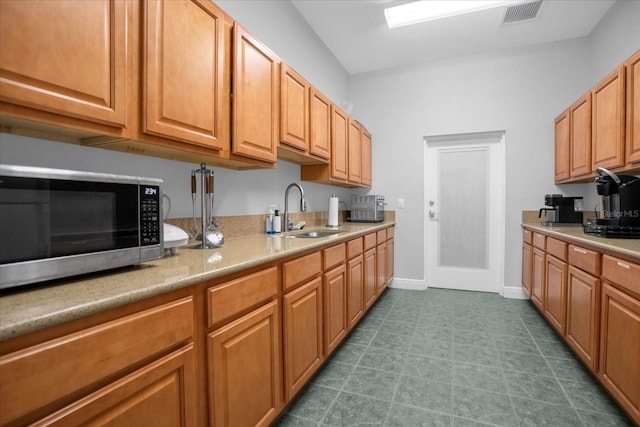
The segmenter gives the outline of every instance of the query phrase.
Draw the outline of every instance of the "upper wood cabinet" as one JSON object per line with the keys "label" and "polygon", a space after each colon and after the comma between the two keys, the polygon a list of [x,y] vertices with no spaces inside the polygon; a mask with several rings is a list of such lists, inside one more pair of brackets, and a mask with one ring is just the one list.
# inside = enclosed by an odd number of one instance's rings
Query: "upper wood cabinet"
{"label": "upper wood cabinet", "polygon": [[591,160],[591,93],[587,93],[569,107],[570,122],[570,174],[572,178],[590,175],[592,171]]}
{"label": "upper wood cabinet", "polygon": [[312,156],[328,161],[331,156],[331,101],[313,86],[309,90],[309,151]]}
{"label": "upper wood cabinet", "polygon": [[238,23],[234,23],[234,53],[232,90],[233,94],[232,121],[232,153],[272,163],[276,162],[279,134],[279,120],[280,98],[279,87],[280,59],[264,45],[245,31]]}
{"label": "upper wood cabinet", "polygon": [[371,164],[371,135],[356,121],[334,104],[331,104],[331,157],[328,165],[303,165],[301,169],[301,180],[350,187],[370,187],[372,179]]}
{"label": "upper wood cabinet", "polygon": [[354,120],[350,118],[348,128],[348,182],[355,184],[361,184],[362,180],[362,141],[361,143],[362,127]]}
{"label": "upper wood cabinet", "polygon": [[594,172],[597,167],[612,169],[623,167],[625,163],[625,66],[620,66],[597,84],[592,90],[592,130],[591,141],[592,165]]}
{"label": "upper wood cabinet", "polygon": [[308,153],[308,127],[309,105],[308,99],[309,95],[309,85],[306,80],[285,63],[281,63],[280,70],[280,146],[288,147],[298,153],[303,154]]}
{"label": "upper wood cabinet", "polygon": [[[131,59],[128,40],[131,22],[132,3],[112,0],[99,0],[88,2],[80,2],[73,0],[43,0],[26,2],[18,1],[0,1],[0,100],[2,104],[1,114],[25,119],[64,124],[68,127],[79,126],[79,122],[65,122],[65,117],[114,127],[111,132],[117,133],[127,126],[133,112],[128,110],[129,80],[132,76]],[[39,111],[53,113],[59,116],[38,114]]]}
{"label": "upper wood cabinet", "polygon": [[640,90],[637,83],[640,79],[640,49],[617,68],[598,83],[588,92],[555,119],[555,183],[561,183],[587,181],[592,179],[598,166],[617,172],[640,173],[640,120],[638,112],[640,108]]}
{"label": "upper wood cabinet", "polygon": [[372,141],[371,134],[363,127],[361,137],[361,183],[363,187],[371,187],[372,183]]}
{"label": "upper wood cabinet", "polygon": [[640,49],[625,62],[626,80],[626,159],[629,164],[636,164],[640,163]]}
{"label": "upper wood cabinet", "polygon": [[280,76],[280,142],[278,150],[278,157],[301,165],[310,164],[327,163],[330,156],[330,113],[331,102],[320,92],[314,88],[301,76],[286,64],[282,62]]}
{"label": "upper wood cabinet", "polygon": [[144,22],[143,89],[143,132],[220,150],[229,145],[226,122],[229,118],[229,94],[225,92],[225,62],[224,13],[209,0],[191,0],[187,1],[145,1]]}
{"label": "upper wood cabinet", "polygon": [[560,183],[571,178],[570,171],[570,152],[571,148],[569,111],[566,110],[555,119],[555,182]]}

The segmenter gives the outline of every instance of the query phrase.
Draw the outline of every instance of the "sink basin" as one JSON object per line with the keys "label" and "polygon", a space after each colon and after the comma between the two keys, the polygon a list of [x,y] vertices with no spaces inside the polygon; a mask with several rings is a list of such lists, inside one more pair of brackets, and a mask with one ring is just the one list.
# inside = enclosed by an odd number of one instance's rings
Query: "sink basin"
{"label": "sink basin", "polygon": [[331,236],[339,234],[338,233],[334,231],[310,231],[306,232],[289,235],[286,237],[295,238],[318,238]]}

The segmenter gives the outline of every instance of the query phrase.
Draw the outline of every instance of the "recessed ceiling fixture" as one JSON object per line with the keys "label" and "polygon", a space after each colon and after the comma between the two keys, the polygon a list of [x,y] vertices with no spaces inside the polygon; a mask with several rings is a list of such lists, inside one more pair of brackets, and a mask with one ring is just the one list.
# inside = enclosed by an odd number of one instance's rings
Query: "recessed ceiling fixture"
{"label": "recessed ceiling fixture", "polygon": [[422,0],[391,7],[384,9],[387,24],[389,28],[393,28],[420,23],[427,21],[450,17],[506,5],[521,3],[524,0]]}

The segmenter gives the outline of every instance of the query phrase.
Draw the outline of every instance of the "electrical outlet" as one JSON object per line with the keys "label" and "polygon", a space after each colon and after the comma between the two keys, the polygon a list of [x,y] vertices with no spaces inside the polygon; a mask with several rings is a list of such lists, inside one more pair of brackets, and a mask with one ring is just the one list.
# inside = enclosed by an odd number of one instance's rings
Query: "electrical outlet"
{"label": "electrical outlet", "polygon": [[403,198],[399,198],[397,202],[397,206],[400,210],[401,209],[405,208],[405,199]]}

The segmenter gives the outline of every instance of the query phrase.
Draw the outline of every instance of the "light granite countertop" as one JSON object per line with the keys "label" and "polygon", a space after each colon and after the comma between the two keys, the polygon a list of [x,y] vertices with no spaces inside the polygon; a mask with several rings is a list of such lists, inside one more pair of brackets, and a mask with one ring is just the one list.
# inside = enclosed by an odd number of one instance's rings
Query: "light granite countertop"
{"label": "light granite countertop", "polygon": [[522,226],[563,240],[604,252],[609,254],[622,256],[640,262],[640,239],[632,239],[606,238],[585,234],[581,226],[543,226],[540,222],[534,221],[522,222]]}
{"label": "light granite countertop", "polygon": [[[2,292],[0,296],[0,340],[4,340],[134,302],[257,266],[352,238],[394,225],[395,221],[386,221],[379,223],[367,224],[345,223],[337,229],[337,235],[319,238],[291,238],[280,235],[254,235],[227,239],[221,248],[202,250],[190,249],[186,246],[179,249],[176,255],[167,254],[165,258],[130,267],[74,278],[57,281],[38,286],[33,285]],[[326,227],[312,227],[307,231]]]}

